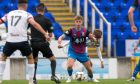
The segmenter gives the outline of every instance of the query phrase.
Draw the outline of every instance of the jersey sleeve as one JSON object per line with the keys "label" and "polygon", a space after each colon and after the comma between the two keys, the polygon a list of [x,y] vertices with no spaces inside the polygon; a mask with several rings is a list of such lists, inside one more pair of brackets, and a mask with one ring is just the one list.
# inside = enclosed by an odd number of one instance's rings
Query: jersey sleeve
{"label": "jersey sleeve", "polygon": [[27,19],[33,18],[32,14],[28,13],[27,14]]}
{"label": "jersey sleeve", "polygon": [[138,0],[134,0],[131,6],[132,7],[137,8],[138,6]]}
{"label": "jersey sleeve", "polygon": [[70,36],[70,35],[72,31],[71,27],[69,30],[68,30],[64,33],[66,36]]}
{"label": "jersey sleeve", "polygon": [[3,23],[7,21],[7,14],[5,15],[0,19]]}

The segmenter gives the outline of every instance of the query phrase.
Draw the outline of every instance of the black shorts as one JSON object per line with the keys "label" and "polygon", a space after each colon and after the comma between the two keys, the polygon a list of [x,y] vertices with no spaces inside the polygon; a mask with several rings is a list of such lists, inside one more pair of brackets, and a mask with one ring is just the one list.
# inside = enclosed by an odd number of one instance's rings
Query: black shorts
{"label": "black shorts", "polygon": [[43,57],[49,58],[53,56],[52,50],[50,49],[49,44],[48,42],[31,42],[31,45],[33,52],[34,59],[35,57],[39,57],[38,56],[39,51],[41,51],[41,52],[43,55]]}
{"label": "black shorts", "polygon": [[6,42],[6,43],[3,49],[3,54],[5,54],[7,56],[11,56],[12,53],[17,50],[21,50],[20,51],[23,56],[28,56],[32,53],[31,48],[31,47],[28,42],[29,41],[26,41],[22,42],[15,42],[17,43],[10,42]]}

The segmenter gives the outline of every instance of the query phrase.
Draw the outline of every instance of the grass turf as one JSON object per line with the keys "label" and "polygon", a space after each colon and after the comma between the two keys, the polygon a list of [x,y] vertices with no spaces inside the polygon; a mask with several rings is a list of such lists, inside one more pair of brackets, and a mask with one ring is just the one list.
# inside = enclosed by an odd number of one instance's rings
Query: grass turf
{"label": "grass turf", "polygon": [[[127,82],[126,79],[111,79],[107,80],[100,80],[100,82],[99,83],[87,82],[83,81],[81,82],[74,80],[70,83],[65,83],[65,80],[63,80],[62,79],[61,84],[140,84],[140,79],[138,79],[133,82]],[[28,81],[26,80],[4,80],[2,84],[28,84]],[[47,80],[38,80],[38,84],[55,84],[53,81]]]}

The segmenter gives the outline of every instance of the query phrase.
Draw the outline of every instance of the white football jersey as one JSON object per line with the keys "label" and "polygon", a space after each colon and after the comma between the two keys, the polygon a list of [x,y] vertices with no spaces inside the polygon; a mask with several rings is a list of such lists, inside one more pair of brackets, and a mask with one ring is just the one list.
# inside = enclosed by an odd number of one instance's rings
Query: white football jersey
{"label": "white football jersey", "polygon": [[12,11],[7,14],[3,17],[2,18],[2,19],[5,23],[7,20],[8,24],[8,31],[7,40],[6,38],[7,42],[18,42],[27,41],[27,34],[28,20],[29,18],[33,18],[33,16],[29,13],[23,10],[15,10],[13,11]]}

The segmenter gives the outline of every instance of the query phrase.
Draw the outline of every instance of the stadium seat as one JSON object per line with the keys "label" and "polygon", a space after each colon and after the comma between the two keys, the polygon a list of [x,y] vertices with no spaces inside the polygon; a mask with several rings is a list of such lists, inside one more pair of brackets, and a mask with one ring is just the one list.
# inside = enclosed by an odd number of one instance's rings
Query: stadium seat
{"label": "stadium seat", "polygon": [[123,40],[130,38],[129,34],[127,33],[129,32],[118,32],[117,35],[117,39],[125,39]]}
{"label": "stadium seat", "polygon": [[138,39],[139,38],[139,34],[138,33],[130,32],[129,31],[130,35],[130,38],[133,39]]}
{"label": "stadium seat", "polygon": [[35,3],[40,3],[40,0],[28,0],[28,3],[32,3],[37,2]]}
{"label": "stadium seat", "polygon": [[4,16],[5,14],[5,12],[4,11],[0,11],[0,18]]}
{"label": "stadium seat", "polygon": [[8,3],[8,8],[7,6],[8,10],[8,11],[15,10],[16,10],[18,5],[16,4],[18,3]]}
{"label": "stadium seat", "polygon": [[[11,3],[18,3],[18,0],[10,0]],[[30,0],[28,0],[28,1],[29,1]]]}
{"label": "stadium seat", "polygon": [[38,2],[34,2],[32,3],[28,2],[28,6],[27,11],[36,12],[36,7],[39,3]]}
{"label": "stadium seat", "polygon": [[116,56],[119,57],[124,57],[125,55],[125,39],[117,39],[116,42]]}
{"label": "stadium seat", "polygon": [[125,29],[130,30],[130,23],[128,22],[123,22],[123,25]]}
{"label": "stadium seat", "polygon": [[63,33],[62,28],[60,24],[56,22],[54,24],[53,22],[53,26],[54,30],[53,32],[56,40],[57,38],[58,40],[59,36],[61,36]]}
{"label": "stadium seat", "polygon": [[5,0],[1,0],[0,3],[0,10],[5,10],[5,9],[7,5],[7,1]]}

